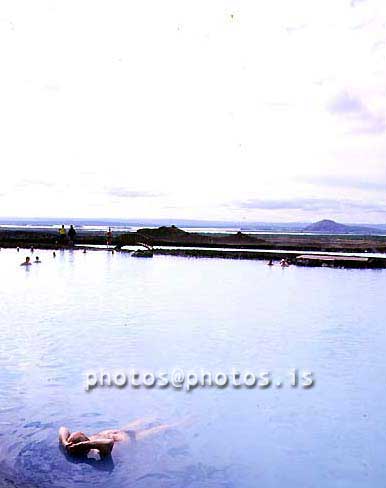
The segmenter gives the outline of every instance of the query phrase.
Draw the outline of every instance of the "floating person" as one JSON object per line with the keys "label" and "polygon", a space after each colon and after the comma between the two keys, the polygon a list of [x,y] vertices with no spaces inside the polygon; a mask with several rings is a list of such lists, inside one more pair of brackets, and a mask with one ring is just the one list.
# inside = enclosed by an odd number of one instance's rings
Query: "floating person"
{"label": "floating person", "polygon": [[64,245],[66,245],[67,241],[67,239],[66,230],[63,224],[59,230],[59,244]]}
{"label": "floating person", "polygon": [[163,431],[167,430],[182,424],[180,423],[155,425],[150,423],[146,428],[137,428],[149,421],[145,419],[140,419],[129,424],[122,429],[110,429],[88,436],[82,432],[77,432],[71,433],[68,428],[62,426],[59,430],[59,440],[60,444],[68,454],[78,457],[87,457],[87,454],[93,449],[98,451],[101,459],[110,456],[115,443],[118,442],[134,444],[139,441],[145,438]]}
{"label": "floating person", "polygon": [[289,265],[288,261],[286,259],[282,259],[280,262],[281,267],[288,267]]}
{"label": "floating person", "polygon": [[20,248],[19,247],[16,248],[17,250],[18,253],[20,250]]}
{"label": "floating person", "polygon": [[32,245],[30,249],[31,253],[34,253],[34,249]]}
{"label": "floating person", "polygon": [[273,266],[274,264],[272,259],[270,259],[268,263],[268,266]]}
{"label": "floating person", "polygon": [[83,253],[85,254],[86,253],[86,249],[83,249]]}
{"label": "floating person", "polygon": [[30,257],[26,256],[28,257],[26,257],[24,262],[19,265],[21,266],[30,266],[32,264],[30,260]]}
{"label": "floating person", "polygon": [[70,241],[70,245],[73,246],[75,243],[76,235],[76,231],[72,224],[71,226],[70,224],[70,229],[68,231],[68,236]]}
{"label": "floating person", "polygon": [[53,251],[53,257],[56,258],[56,253],[57,252]]}
{"label": "floating person", "polygon": [[112,239],[113,235],[112,234],[111,227],[109,227],[109,229],[107,233],[106,234],[106,242],[107,246],[110,246],[112,243]]}
{"label": "floating person", "polygon": [[41,263],[42,262],[37,255],[34,262],[37,263]]}

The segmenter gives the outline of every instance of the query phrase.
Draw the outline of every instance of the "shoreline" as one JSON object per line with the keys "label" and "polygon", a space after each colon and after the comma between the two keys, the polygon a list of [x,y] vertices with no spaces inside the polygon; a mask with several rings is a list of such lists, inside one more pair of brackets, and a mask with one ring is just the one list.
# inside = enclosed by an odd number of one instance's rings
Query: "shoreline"
{"label": "shoreline", "polygon": [[[349,235],[345,236],[325,235],[298,235],[294,236],[265,234],[257,236],[241,233],[211,235],[187,232],[172,226],[155,229],[140,229],[135,232],[115,232],[111,247],[107,249],[105,233],[100,231],[77,231],[76,246],[59,245],[59,235],[55,231],[25,230],[0,230],[0,248],[40,249],[51,250],[70,249],[75,250],[80,249],[131,252],[123,247],[147,245],[153,247],[153,254],[200,258],[209,258],[263,260],[279,261],[286,258],[290,263],[302,266],[321,266],[351,268],[386,268],[386,237],[378,236]],[[328,256],[322,253],[361,253],[361,256]],[[310,256],[303,259],[298,258],[307,253],[319,253],[319,258]],[[384,256],[372,256],[371,253],[384,254]]]}
{"label": "shoreline", "polygon": [[[140,229],[134,232],[114,232],[112,243],[118,249],[124,246],[147,244],[153,247],[158,246],[166,246],[218,248],[235,248],[247,250],[299,251],[334,252],[351,252],[386,253],[386,236],[358,235],[320,235],[298,234],[294,235],[262,234],[257,235],[239,232],[230,234],[219,233],[210,235],[201,233],[187,232],[172,226],[153,229]],[[0,229],[0,248],[30,247],[55,250],[61,247],[66,248],[70,246],[59,246],[59,232],[52,231],[9,229]],[[82,231],[77,231],[76,244],[85,245],[106,245],[106,233],[99,231]]]}

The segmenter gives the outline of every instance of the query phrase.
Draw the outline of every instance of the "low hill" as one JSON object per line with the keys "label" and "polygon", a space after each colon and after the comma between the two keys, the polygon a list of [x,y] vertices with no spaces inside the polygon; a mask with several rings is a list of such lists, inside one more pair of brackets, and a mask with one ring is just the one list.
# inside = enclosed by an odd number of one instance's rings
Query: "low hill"
{"label": "low hill", "polygon": [[139,229],[136,233],[138,237],[138,241],[143,241],[152,244],[196,246],[228,247],[235,246],[241,247],[256,246],[266,243],[264,240],[239,232],[227,235],[203,234],[185,231],[173,226],[168,227],[164,226],[157,228],[147,228]]}
{"label": "low hill", "polygon": [[325,219],[309,225],[302,230],[305,232],[314,232],[332,234],[376,234],[380,232],[378,230],[370,227],[364,226],[349,225],[338,223],[332,220]]}

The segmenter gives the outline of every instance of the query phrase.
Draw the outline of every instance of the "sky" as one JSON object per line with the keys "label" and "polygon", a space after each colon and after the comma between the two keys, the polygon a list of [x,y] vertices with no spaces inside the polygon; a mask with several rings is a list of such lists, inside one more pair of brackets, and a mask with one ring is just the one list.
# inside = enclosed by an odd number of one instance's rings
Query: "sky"
{"label": "sky", "polygon": [[2,0],[0,8],[0,217],[156,218],[278,222],[313,221],[328,217],[343,222],[386,223],[386,0],[188,0],[102,0]]}

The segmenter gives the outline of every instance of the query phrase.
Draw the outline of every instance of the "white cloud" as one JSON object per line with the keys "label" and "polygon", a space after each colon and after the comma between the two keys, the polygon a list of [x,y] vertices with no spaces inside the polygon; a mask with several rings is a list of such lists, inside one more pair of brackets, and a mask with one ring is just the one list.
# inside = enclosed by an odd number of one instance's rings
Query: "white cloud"
{"label": "white cloud", "polygon": [[[2,176],[0,185],[2,215],[51,215],[121,217],[234,218],[287,220],[302,218],[300,211],[251,208],[241,210],[222,203],[255,199],[330,198],[324,186],[310,188],[301,178],[338,177],[377,178],[385,173],[384,115],[386,111],[384,26],[386,19],[385,0],[315,2],[278,0],[270,2],[224,0],[186,0],[131,2],[120,0],[108,3],[101,0],[37,2],[4,0],[0,25],[0,42],[8,48],[1,51],[0,118]],[[344,93],[356,104],[356,111],[331,110]],[[363,189],[347,188],[342,198],[352,201],[363,198]],[[361,209],[346,206],[345,220],[361,219]],[[384,220],[383,213],[372,214],[372,221]],[[367,189],[366,198],[371,199],[372,189]]]}
{"label": "white cloud", "polygon": [[349,121],[353,122],[350,129],[353,134],[386,134],[386,114],[381,112],[377,114],[370,111],[359,98],[355,97],[344,91],[332,99],[329,103],[327,108],[331,113],[345,116]]}

